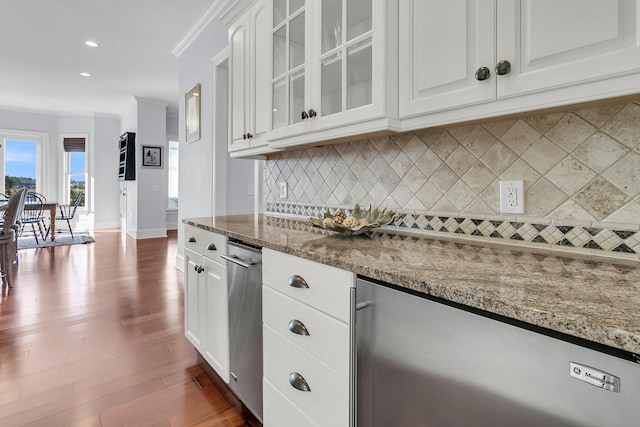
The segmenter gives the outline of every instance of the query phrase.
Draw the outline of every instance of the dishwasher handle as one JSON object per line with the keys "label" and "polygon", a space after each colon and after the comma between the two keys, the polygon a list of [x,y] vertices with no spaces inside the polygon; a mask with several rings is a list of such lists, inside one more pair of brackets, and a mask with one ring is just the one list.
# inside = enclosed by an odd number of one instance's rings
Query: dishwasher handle
{"label": "dishwasher handle", "polygon": [[254,262],[246,263],[241,260],[236,256],[235,255],[229,256],[221,254],[220,253],[220,257],[228,261],[248,269],[252,265],[254,265]]}

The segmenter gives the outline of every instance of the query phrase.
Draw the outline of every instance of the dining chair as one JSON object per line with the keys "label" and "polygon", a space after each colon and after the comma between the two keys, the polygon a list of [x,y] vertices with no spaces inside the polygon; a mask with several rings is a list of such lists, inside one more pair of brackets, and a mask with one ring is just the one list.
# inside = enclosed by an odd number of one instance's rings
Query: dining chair
{"label": "dining chair", "polygon": [[73,240],[73,231],[70,222],[75,216],[76,211],[84,196],[84,190],[78,193],[73,203],[66,205],[59,205],[60,215],[55,218],[57,220],[63,220],[67,222],[69,231]]}
{"label": "dining chair", "polygon": [[[43,228],[44,220],[44,210],[43,205],[45,201],[44,196],[35,192],[30,191],[26,194],[25,201],[25,205],[28,205],[28,209],[24,209],[19,219],[20,223],[19,236],[23,234],[26,226],[30,224],[36,243],[39,244],[38,233],[43,240],[46,239],[46,228]],[[36,232],[36,225],[38,229]]]}
{"label": "dining chair", "polygon": [[13,267],[17,252],[17,244],[16,239],[18,220],[23,211],[27,189],[23,188],[16,191],[10,198],[4,209],[4,221],[0,235],[0,271],[3,282],[6,282],[9,287],[12,287]]}

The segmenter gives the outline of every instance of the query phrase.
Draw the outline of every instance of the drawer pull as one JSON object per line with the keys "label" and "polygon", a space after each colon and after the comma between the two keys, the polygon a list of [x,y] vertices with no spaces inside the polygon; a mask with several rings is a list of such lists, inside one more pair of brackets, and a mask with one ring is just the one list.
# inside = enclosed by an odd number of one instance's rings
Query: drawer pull
{"label": "drawer pull", "polygon": [[308,384],[302,375],[296,372],[291,372],[289,378],[289,382],[292,387],[298,390],[305,392],[311,392],[310,388]]}
{"label": "drawer pull", "polygon": [[210,243],[207,248],[207,250],[213,250],[213,251],[217,250],[217,248],[215,244],[214,243]]}
{"label": "drawer pull", "polygon": [[191,243],[196,243],[196,239],[195,236],[191,236],[188,238],[188,242]]}
{"label": "drawer pull", "polygon": [[292,275],[288,280],[288,285],[292,287],[299,288],[306,288],[308,289],[309,287],[305,279],[298,275]]}
{"label": "drawer pull", "polygon": [[297,335],[308,336],[310,335],[308,330],[306,326],[300,321],[296,319],[294,319],[289,322],[288,327],[291,332],[297,334]]}

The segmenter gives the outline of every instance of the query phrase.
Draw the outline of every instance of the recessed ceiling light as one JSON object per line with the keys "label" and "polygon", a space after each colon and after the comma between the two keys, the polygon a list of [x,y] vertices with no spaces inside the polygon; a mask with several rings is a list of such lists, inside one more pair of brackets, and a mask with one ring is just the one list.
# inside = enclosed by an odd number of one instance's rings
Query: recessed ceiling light
{"label": "recessed ceiling light", "polygon": [[80,75],[84,77],[89,77],[92,75],[89,73],[85,72],[81,72]]}
{"label": "recessed ceiling light", "polygon": [[98,44],[96,42],[88,40],[89,41],[85,41],[85,45],[92,47],[98,47]]}

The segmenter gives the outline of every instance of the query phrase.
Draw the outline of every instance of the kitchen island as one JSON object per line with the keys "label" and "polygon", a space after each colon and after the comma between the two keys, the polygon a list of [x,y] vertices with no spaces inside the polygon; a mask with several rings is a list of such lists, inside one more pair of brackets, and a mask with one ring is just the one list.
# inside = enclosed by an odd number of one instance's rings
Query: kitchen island
{"label": "kitchen island", "polygon": [[542,252],[519,247],[497,246],[452,240],[434,236],[399,233],[392,228],[378,231],[368,236],[343,237],[327,231],[313,228],[307,221],[259,214],[183,219],[184,223],[249,243],[335,267],[421,293],[603,345],[640,355],[640,264],[636,262],[559,255],[550,251]]}

